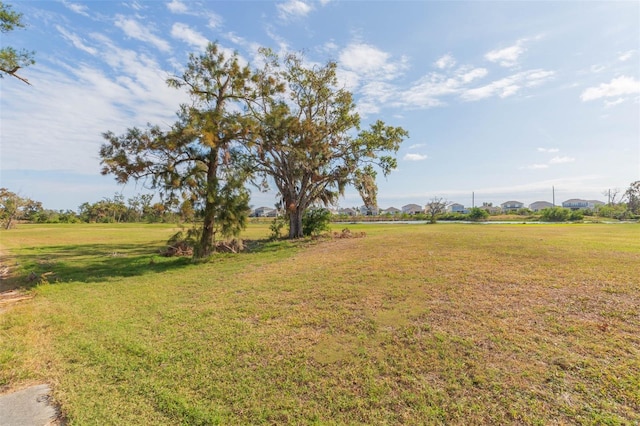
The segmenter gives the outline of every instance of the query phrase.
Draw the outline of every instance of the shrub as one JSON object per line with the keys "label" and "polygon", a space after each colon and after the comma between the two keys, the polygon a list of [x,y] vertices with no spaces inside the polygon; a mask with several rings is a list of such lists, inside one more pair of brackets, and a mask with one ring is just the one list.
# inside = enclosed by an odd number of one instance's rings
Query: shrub
{"label": "shrub", "polygon": [[555,207],[551,208],[546,208],[541,211],[541,220],[549,222],[560,222],[567,221],[571,214],[571,210],[561,207]]}
{"label": "shrub", "polygon": [[486,219],[489,217],[489,213],[485,210],[477,207],[474,207],[469,210],[469,212],[467,216],[469,220],[474,221],[481,221]]}
{"label": "shrub", "polygon": [[271,240],[276,240],[280,238],[282,230],[287,223],[287,222],[284,217],[276,217],[272,222],[269,227],[269,228],[271,232],[270,237]]}
{"label": "shrub", "polygon": [[313,209],[305,210],[302,220],[303,236],[316,236],[329,229],[329,225],[331,218],[331,213],[329,210],[322,208],[317,208]]}
{"label": "shrub", "polygon": [[585,214],[586,213],[580,210],[575,210],[577,211],[572,211],[569,215],[568,220],[571,221],[579,221],[583,220]]}

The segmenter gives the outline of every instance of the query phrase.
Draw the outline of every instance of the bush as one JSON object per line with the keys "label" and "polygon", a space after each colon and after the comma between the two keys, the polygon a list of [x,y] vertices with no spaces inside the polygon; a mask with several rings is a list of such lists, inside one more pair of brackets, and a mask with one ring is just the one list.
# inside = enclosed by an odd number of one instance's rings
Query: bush
{"label": "bush", "polygon": [[551,208],[546,208],[541,211],[541,220],[549,222],[563,222],[568,220],[572,212],[569,209],[561,207],[555,207]]}
{"label": "bush", "polygon": [[276,240],[280,238],[282,230],[287,223],[284,217],[276,217],[271,223],[269,227],[269,228],[271,232],[270,236],[270,240]]}
{"label": "bush", "polygon": [[314,209],[305,210],[302,220],[302,228],[304,236],[316,236],[324,232],[329,230],[329,225],[331,218],[331,213],[329,210],[322,208],[318,208]]}
{"label": "bush", "polygon": [[575,210],[577,211],[572,211],[569,215],[568,220],[571,221],[582,221],[584,218],[585,212],[584,212],[580,210]]}
{"label": "bush", "polygon": [[469,220],[474,221],[480,221],[485,220],[489,217],[489,213],[485,210],[477,207],[474,207],[469,210],[469,212],[467,216]]}

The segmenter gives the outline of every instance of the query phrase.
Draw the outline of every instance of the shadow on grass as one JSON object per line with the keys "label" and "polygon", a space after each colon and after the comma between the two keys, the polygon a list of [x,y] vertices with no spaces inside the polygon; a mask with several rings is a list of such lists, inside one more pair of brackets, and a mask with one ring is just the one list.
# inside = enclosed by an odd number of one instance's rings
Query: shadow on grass
{"label": "shadow on grass", "polygon": [[91,283],[116,278],[136,276],[152,273],[158,273],[183,267],[192,264],[191,258],[182,257],[164,257],[160,254],[159,247],[155,247],[133,244],[82,244],[72,245],[42,246],[23,250],[18,254],[11,256],[9,263],[13,260],[13,267],[14,271],[9,278],[5,280],[5,287],[29,287],[46,282],[50,283],[76,281]]}
{"label": "shadow on grass", "polygon": [[76,281],[89,283],[162,272],[182,268],[199,263],[205,263],[218,257],[241,256],[245,253],[263,253],[267,256],[279,257],[299,246],[300,242],[260,240],[245,241],[245,251],[237,254],[219,253],[206,260],[195,261],[190,257],[166,257],[161,254],[162,246],[152,246],[137,244],[86,244],[42,246],[22,250],[19,254],[3,257],[3,264],[8,265],[14,272],[4,279],[1,284],[4,289],[19,288],[30,288],[39,284]]}

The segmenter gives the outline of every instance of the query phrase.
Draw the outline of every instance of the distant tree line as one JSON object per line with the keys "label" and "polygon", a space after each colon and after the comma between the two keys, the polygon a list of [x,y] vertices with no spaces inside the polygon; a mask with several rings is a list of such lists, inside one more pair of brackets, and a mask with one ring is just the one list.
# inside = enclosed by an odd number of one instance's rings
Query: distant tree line
{"label": "distant tree line", "polygon": [[171,202],[153,202],[153,194],[139,194],[127,199],[121,194],[116,193],[112,198],[106,197],[94,203],[85,202],[78,207],[77,211],[71,210],[57,210],[44,208],[42,203],[12,192],[5,188],[0,188],[0,223],[4,229],[9,229],[18,222],[41,223],[130,223],[141,222],[145,223],[168,222],[190,222],[198,220],[197,212]]}
{"label": "distant tree line", "polygon": [[[0,188],[0,226],[5,229],[9,229],[18,222],[43,223],[184,223],[202,222],[203,212],[194,208],[187,202],[180,203],[175,200],[155,201],[153,194],[138,194],[127,199],[123,195],[118,193],[93,203],[86,202],[80,205],[77,210],[55,210],[43,208],[42,203],[12,192],[6,188]],[[617,197],[612,197],[607,204],[591,209],[573,210],[561,207],[546,208],[536,213],[525,207],[511,214],[524,218],[552,222],[580,221],[590,217],[608,218],[619,220],[640,220],[640,180],[632,183],[624,192],[616,192]],[[384,214],[374,217],[380,220],[423,220],[431,222],[464,220],[473,221],[480,221],[489,219],[491,215],[484,207],[473,207],[467,214],[446,212],[447,201],[442,198],[434,198],[428,202],[424,213],[412,214],[401,213],[396,215]],[[332,220],[352,221],[358,219],[348,215],[330,215],[328,211],[312,206],[305,210],[303,217],[303,235],[311,235],[324,226],[310,227],[309,223],[325,223]],[[275,234],[279,235],[281,230],[289,224],[287,220],[278,219]],[[370,216],[364,217],[360,220],[375,220]],[[245,214],[249,215],[249,206]]]}

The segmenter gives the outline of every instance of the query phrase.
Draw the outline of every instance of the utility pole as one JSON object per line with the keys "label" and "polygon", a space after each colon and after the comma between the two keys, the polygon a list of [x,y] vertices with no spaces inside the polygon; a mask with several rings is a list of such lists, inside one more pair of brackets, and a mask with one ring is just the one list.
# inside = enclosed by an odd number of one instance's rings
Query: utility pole
{"label": "utility pole", "polygon": [[473,191],[472,193],[472,208],[476,207],[475,206],[475,195]]}
{"label": "utility pole", "polygon": [[552,195],[553,207],[555,207],[555,188],[556,187],[552,186]]}

